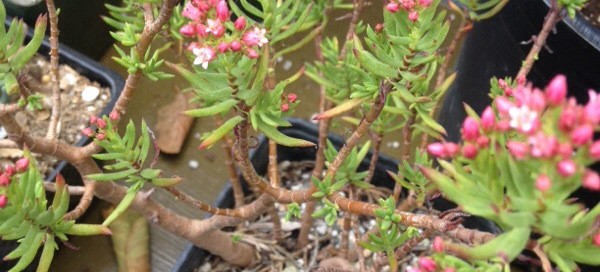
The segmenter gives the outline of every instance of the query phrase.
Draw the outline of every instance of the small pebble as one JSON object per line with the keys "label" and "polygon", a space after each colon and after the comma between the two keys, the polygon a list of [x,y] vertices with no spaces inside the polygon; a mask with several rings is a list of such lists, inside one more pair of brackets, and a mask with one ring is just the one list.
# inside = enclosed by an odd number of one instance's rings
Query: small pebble
{"label": "small pebble", "polygon": [[199,162],[195,160],[191,160],[188,162],[188,166],[192,169],[197,169],[199,166]]}
{"label": "small pebble", "polygon": [[4,127],[0,127],[0,139],[4,139],[8,136],[6,131]]}
{"label": "small pebble", "polygon": [[196,139],[200,139],[201,135],[201,133],[197,132],[194,134],[194,138]]}
{"label": "small pebble", "polygon": [[[74,74],[68,73],[61,78],[61,79],[59,83],[61,89],[65,89],[67,87],[75,84],[77,79],[77,78]],[[42,80],[43,82],[45,78],[42,78]]]}
{"label": "small pebble", "polygon": [[89,102],[95,100],[98,96],[100,92],[99,88],[92,86],[86,86],[83,90],[81,95],[83,100],[84,101]]}
{"label": "small pebble", "polygon": [[292,62],[289,60],[285,60],[287,61],[284,61],[282,68],[286,71],[290,70],[290,69],[292,66]]}
{"label": "small pebble", "polygon": [[318,234],[323,235],[326,233],[327,227],[325,224],[321,224],[318,226],[316,226],[316,230]]}

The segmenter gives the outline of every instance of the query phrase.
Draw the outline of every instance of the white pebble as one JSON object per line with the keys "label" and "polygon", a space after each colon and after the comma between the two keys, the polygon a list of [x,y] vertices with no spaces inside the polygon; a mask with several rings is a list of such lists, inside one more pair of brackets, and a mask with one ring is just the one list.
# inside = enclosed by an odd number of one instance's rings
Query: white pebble
{"label": "white pebble", "polygon": [[320,224],[320,225],[316,227],[316,230],[319,235],[324,235],[326,233],[327,227],[325,224]]}
{"label": "white pebble", "polygon": [[75,75],[71,73],[66,73],[62,78],[59,83],[61,88],[63,89],[76,83],[77,79]]}
{"label": "white pebble", "polygon": [[201,133],[197,132],[194,134],[194,138],[196,139],[200,139],[201,135]]}
{"label": "white pebble", "polygon": [[199,162],[195,160],[191,160],[188,162],[188,166],[192,169],[197,169],[199,166]]}
{"label": "white pebble", "polygon": [[99,88],[92,86],[86,86],[83,90],[81,95],[83,100],[87,102],[89,102],[95,100],[98,96],[100,92]]}
{"label": "white pebble", "polygon": [[4,127],[0,127],[0,139],[4,139],[8,136],[6,131]]}
{"label": "white pebble", "polygon": [[288,71],[292,66],[292,62],[289,60],[285,60],[287,61],[284,61],[282,68],[286,71]]}

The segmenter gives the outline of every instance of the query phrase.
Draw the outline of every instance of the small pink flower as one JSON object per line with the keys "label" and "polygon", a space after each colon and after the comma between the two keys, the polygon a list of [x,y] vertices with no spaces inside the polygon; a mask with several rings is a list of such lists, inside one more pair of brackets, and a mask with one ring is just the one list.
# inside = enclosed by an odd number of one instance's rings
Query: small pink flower
{"label": "small pink flower", "polygon": [[0,208],[5,208],[8,203],[8,199],[6,195],[2,194],[1,196],[0,194]]}
{"label": "small pink flower", "polygon": [[207,25],[205,31],[206,33],[210,33],[217,38],[222,37],[225,32],[225,28],[221,22],[220,20],[207,19]]}
{"label": "small pink flower", "polygon": [[496,98],[494,102],[498,111],[499,112],[501,116],[507,116],[509,112],[509,110],[515,107],[514,104],[507,98],[502,96],[497,98]]}
{"label": "small pink flower", "polygon": [[255,59],[259,57],[259,54],[253,49],[249,48],[246,52],[246,56],[251,59]]}
{"label": "small pink flower", "polygon": [[265,35],[266,35],[266,31],[265,29],[261,29],[255,26],[252,30],[247,32],[243,34],[242,41],[247,45],[245,46],[251,47],[257,45],[261,48],[264,44],[268,43],[268,40]]}
{"label": "small pink flower", "polygon": [[376,23],[374,30],[375,28],[375,32],[380,33],[382,30],[383,32],[384,26],[384,25],[380,23],[378,23],[377,25]]}
{"label": "small pink flower", "polygon": [[227,22],[225,21],[229,20],[229,10],[227,4],[224,0],[220,0],[222,1],[219,1],[216,7],[216,12],[217,18],[223,22]]}
{"label": "small pink flower", "polygon": [[592,126],[588,124],[585,124],[575,128],[570,134],[570,139],[574,146],[580,146],[585,144],[592,140],[594,132],[594,130]]}
{"label": "small pink flower", "polygon": [[194,48],[192,51],[193,53],[196,57],[193,63],[195,65],[201,65],[204,69],[208,69],[208,65],[215,57],[215,52],[213,48],[208,46],[203,46],[205,47],[198,48]]}
{"label": "small pink flower", "polygon": [[462,126],[462,130],[463,138],[467,141],[475,141],[479,136],[480,135],[479,130],[479,125],[477,120],[469,116],[469,117],[465,118],[465,119]]}
{"label": "small pink flower", "polygon": [[232,41],[230,44],[230,49],[234,52],[238,52],[242,47],[241,43],[238,41]]}
{"label": "small pink flower", "polygon": [[428,272],[434,272],[437,266],[434,260],[428,257],[422,257],[418,259],[418,264],[421,269]]}
{"label": "small pink flower", "polygon": [[500,121],[496,123],[495,129],[500,132],[505,132],[509,130],[510,126],[510,121],[508,120],[500,120]]}
{"label": "small pink flower", "polygon": [[97,127],[101,129],[104,129],[107,125],[106,121],[104,119],[100,118],[98,118],[96,122]]}
{"label": "small pink flower", "polygon": [[193,6],[191,2],[188,2],[184,8],[181,15],[192,20],[198,20],[202,17],[203,13],[197,8],[194,6]]}
{"label": "small pink flower", "polygon": [[573,154],[573,149],[571,144],[569,143],[560,143],[557,148],[557,153],[564,159],[571,157]]}
{"label": "small pink flower", "polygon": [[82,134],[88,137],[92,137],[94,133],[95,132],[91,129],[93,128],[87,127],[82,130]]}
{"label": "small pink flower", "polygon": [[528,142],[530,146],[530,154],[534,157],[538,158],[542,157],[547,158],[554,156],[556,152],[558,145],[558,141],[555,136],[550,136],[546,135],[542,132],[538,132],[536,135],[528,137]]}
{"label": "small pink flower", "polygon": [[190,23],[185,25],[180,28],[180,33],[185,36],[188,37],[193,37],[197,32],[196,26],[194,24]]}
{"label": "small pink flower", "polygon": [[13,175],[16,171],[15,167],[12,165],[8,165],[7,167],[6,165],[5,172],[9,177]]}
{"label": "small pink flower", "polygon": [[584,174],[583,181],[582,183],[583,187],[589,190],[596,191],[600,191],[600,176],[595,171],[587,170]]}
{"label": "small pink flower", "polygon": [[100,141],[104,140],[106,137],[106,135],[102,133],[98,133],[96,136],[96,140],[97,139]]}
{"label": "small pink flower", "polygon": [[583,115],[584,119],[589,122],[595,125],[599,123],[600,123],[600,95],[594,91],[592,90],[588,90],[589,96],[589,100],[587,104],[585,105]]}
{"label": "small pink flower", "polygon": [[386,10],[390,12],[394,13],[398,11],[399,11],[400,7],[397,3],[393,2],[390,3],[386,5]]}
{"label": "small pink flower", "polygon": [[478,147],[481,148],[486,148],[489,144],[489,138],[485,136],[481,136],[477,138],[476,142]]}
{"label": "small pink flower", "polygon": [[567,93],[567,83],[565,75],[556,75],[551,81],[548,85],[545,90],[545,95],[547,100],[551,105],[556,106],[561,104],[565,101]]}
{"label": "small pink flower", "polygon": [[15,168],[16,172],[20,173],[26,171],[29,165],[29,159],[27,158],[20,158],[15,164]]}
{"label": "small pink flower", "polygon": [[415,6],[415,0],[400,0],[401,5],[402,3],[403,8],[409,11],[412,10]]}
{"label": "small pink flower", "polygon": [[281,111],[284,112],[288,112],[289,110],[289,104],[285,103],[281,104]]}
{"label": "small pink flower", "polygon": [[203,1],[197,1],[197,6],[200,11],[205,12],[209,11],[211,7],[211,6],[215,6],[210,4]]}
{"label": "small pink flower", "polygon": [[6,173],[2,173],[0,176],[0,186],[4,187],[9,185],[10,183],[10,175],[9,175]]}
{"label": "small pink flower", "polygon": [[568,104],[562,111],[559,117],[558,128],[564,132],[567,132],[573,129],[573,128],[576,124],[578,120],[578,106],[577,106],[575,101],[574,100],[570,100]]}
{"label": "small pink flower", "polygon": [[432,155],[433,156],[443,158],[441,157],[445,157],[445,151],[444,144],[439,142],[435,142],[428,145],[426,149],[427,149],[428,153]]}
{"label": "small pink flower", "polygon": [[416,10],[414,10],[409,13],[408,18],[410,21],[415,22],[419,19],[419,12]]}
{"label": "small pink flower", "polygon": [[206,27],[205,25],[199,23],[199,24],[196,25],[197,35],[200,37],[207,37],[209,32]]}
{"label": "small pink flower", "polygon": [[503,90],[507,88],[508,86],[507,82],[503,79],[499,79],[498,82],[498,87]]}
{"label": "small pink flower", "polygon": [[509,110],[510,120],[510,124],[509,122],[510,127],[519,130],[520,132],[528,134],[535,131],[539,125],[538,112],[531,110],[528,106],[524,105],[520,107],[513,107]]}
{"label": "small pink flower", "polygon": [[600,233],[596,233],[593,238],[593,243],[596,247],[600,247]]}
{"label": "small pink flower", "polygon": [[484,131],[489,131],[494,127],[495,123],[495,116],[493,111],[491,107],[489,105],[483,112],[481,116],[481,125]]}
{"label": "small pink flower", "polygon": [[228,50],[229,50],[230,45],[228,44],[230,43],[225,42],[221,42],[218,46],[217,48],[220,53],[224,53]]}
{"label": "small pink flower", "polygon": [[235,29],[238,30],[243,30],[246,26],[246,18],[243,16],[241,16],[237,18],[234,24]]}
{"label": "small pink flower", "polygon": [[431,5],[432,1],[433,0],[419,0],[419,5],[423,7],[429,7]]}
{"label": "small pink flower", "polygon": [[512,141],[507,142],[507,147],[509,151],[514,157],[518,159],[522,159],[526,157],[526,156],[529,152],[529,149],[527,144],[520,142]]}
{"label": "small pink flower", "polygon": [[520,107],[526,105],[529,109],[540,112],[544,109],[546,104],[545,97],[541,90],[537,89],[537,88],[532,90],[531,87],[519,86],[515,92],[516,104]]}
{"label": "small pink flower", "polygon": [[97,120],[98,120],[98,117],[97,117],[93,115],[91,117],[90,115],[89,123],[93,125],[95,125]]}
{"label": "small pink flower", "polygon": [[440,253],[444,251],[444,244],[443,240],[440,236],[436,236],[433,241],[432,246],[434,251]]}
{"label": "small pink flower", "polygon": [[114,110],[109,114],[109,119],[112,121],[117,121],[120,117],[120,113],[119,115],[118,111]]}
{"label": "small pink flower", "polygon": [[588,153],[591,158],[595,160],[600,160],[600,140],[597,140],[592,143],[589,148]]}
{"label": "small pink flower", "polygon": [[536,185],[535,183],[536,189],[537,189],[542,192],[545,192],[551,188],[552,184],[550,180],[547,175],[541,174],[536,180]]}
{"label": "small pink flower", "polygon": [[570,159],[566,159],[557,163],[557,170],[560,175],[564,177],[569,177],[576,173],[577,168],[575,162]]}
{"label": "small pink flower", "polygon": [[456,144],[451,142],[448,142],[444,143],[444,148],[445,152],[448,157],[454,157],[460,151],[460,147]]}
{"label": "small pink flower", "polygon": [[476,146],[474,144],[470,143],[466,143],[463,147],[463,156],[469,159],[471,159],[475,158],[478,152],[478,150]]}
{"label": "small pink flower", "polygon": [[290,103],[294,103],[297,99],[297,95],[293,93],[289,93],[291,94],[288,94],[287,98]]}

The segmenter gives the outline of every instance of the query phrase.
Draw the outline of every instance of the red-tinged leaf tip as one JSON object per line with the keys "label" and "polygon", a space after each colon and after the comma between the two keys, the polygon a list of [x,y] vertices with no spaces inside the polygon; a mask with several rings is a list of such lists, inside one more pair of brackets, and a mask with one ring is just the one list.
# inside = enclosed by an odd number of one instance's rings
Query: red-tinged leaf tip
{"label": "red-tinged leaf tip", "polygon": [[314,116],[313,119],[314,120],[318,121],[319,120],[325,119],[325,117],[320,114],[318,114]]}
{"label": "red-tinged leaf tip", "polygon": [[64,178],[59,172],[56,177],[55,182],[57,186],[64,186],[66,183]]}

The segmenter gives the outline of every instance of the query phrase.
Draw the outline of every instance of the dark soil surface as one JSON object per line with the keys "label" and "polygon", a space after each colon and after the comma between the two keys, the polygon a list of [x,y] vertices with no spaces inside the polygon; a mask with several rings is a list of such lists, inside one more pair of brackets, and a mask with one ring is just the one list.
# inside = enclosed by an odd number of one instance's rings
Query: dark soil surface
{"label": "dark soil surface", "polygon": [[581,12],[587,20],[591,22],[596,27],[600,28],[600,0],[588,0],[588,1],[584,7],[581,11]]}

